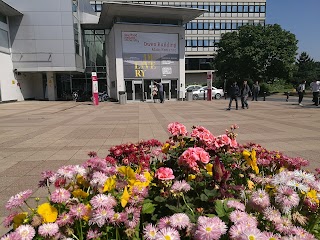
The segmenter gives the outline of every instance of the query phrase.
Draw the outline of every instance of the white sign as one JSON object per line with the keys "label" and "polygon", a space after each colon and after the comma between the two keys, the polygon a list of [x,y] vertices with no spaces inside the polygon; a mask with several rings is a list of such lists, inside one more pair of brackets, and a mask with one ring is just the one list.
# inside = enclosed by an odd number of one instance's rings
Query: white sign
{"label": "white sign", "polygon": [[135,32],[122,32],[122,41],[123,53],[159,53],[174,54],[178,54],[178,34],[151,33]]}

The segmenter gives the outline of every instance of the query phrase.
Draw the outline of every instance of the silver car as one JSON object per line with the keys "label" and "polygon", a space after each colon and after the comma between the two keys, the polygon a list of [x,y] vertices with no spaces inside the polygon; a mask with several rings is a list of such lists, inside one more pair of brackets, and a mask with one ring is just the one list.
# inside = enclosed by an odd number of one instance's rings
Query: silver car
{"label": "silver car", "polygon": [[[205,87],[203,87],[195,91],[193,91],[193,99],[197,100],[198,99],[204,99],[204,95],[207,96],[207,89],[208,89],[206,85]],[[224,92],[223,89],[218,89],[214,87],[212,87],[212,98],[219,99],[224,96]]]}

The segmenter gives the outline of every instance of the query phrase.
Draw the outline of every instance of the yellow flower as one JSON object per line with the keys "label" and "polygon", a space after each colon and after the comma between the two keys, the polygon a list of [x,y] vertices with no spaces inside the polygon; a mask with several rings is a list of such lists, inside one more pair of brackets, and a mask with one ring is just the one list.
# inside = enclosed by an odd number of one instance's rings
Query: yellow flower
{"label": "yellow flower", "polygon": [[255,186],[255,184],[253,183],[254,182],[248,179],[247,180],[247,184],[249,189],[252,190]]}
{"label": "yellow flower", "polygon": [[89,221],[90,216],[91,212],[91,205],[90,204],[86,204],[86,208],[89,210],[87,212],[88,214],[84,216],[83,217],[82,219],[86,221]]}
{"label": "yellow flower", "polygon": [[317,191],[315,190],[311,190],[307,193],[307,197],[308,197],[314,202],[318,204],[319,204],[319,200],[317,196]]}
{"label": "yellow flower", "polygon": [[210,163],[205,166],[205,167],[207,171],[208,174],[212,176],[213,174],[212,170],[213,166],[214,165]]}
{"label": "yellow flower", "polygon": [[188,176],[188,181],[194,180],[196,177],[196,175],[190,174]]}
{"label": "yellow flower", "polygon": [[253,150],[251,152],[245,149],[242,154],[243,154],[243,156],[247,162],[248,165],[251,166],[252,170],[254,170],[257,175],[259,173],[259,169],[257,165],[256,152],[253,148]]}
{"label": "yellow flower", "polygon": [[162,147],[162,151],[163,153],[167,153],[169,151],[170,145],[169,143],[165,143]]}
{"label": "yellow flower", "polygon": [[89,187],[89,183],[85,180],[83,176],[79,175],[77,175],[77,184],[80,185],[84,186],[85,187]]}
{"label": "yellow flower", "polygon": [[281,172],[287,169],[285,168],[287,167],[281,167],[279,170],[279,172]]}
{"label": "yellow flower", "polygon": [[130,195],[127,190],[127,186],[126,188],[125,186],[123,194],[121,198],[121,206],[124,207],[126,206],[129,200],[130,196]]}
{"label": "yellow flower", "polygon": [[55,222],[57,218],[58,214],[58,212],[56,208],[52,206],[48,203],[44,203],[44,204],[39,205],[37,211],[39,215],[43,218],[43,222],[46,223],[48,223]]}
{"label": "yellow flower", "polygon": [[135,175],[136,174],[133,169],[129,166],[123,166],[118,168],[118,172],[122,173],[122,174],[130,180],[132,180],[136,178]]}
{"label": "yellow flower", "polygon": [[116,176],[111,176],[113,177],[109,177],[106,181],[104,185],[104,187],[103,192],[109,191],[108,192],[113,190],[115,188],[116,184]]}
{"label": "yellow flower", "polygon": [[73,196],[79,198],[77,197],[86,198],[90,195],[89,194],[80,189],[77,189],[73,191],[72,194]]}
{"label": "yellow flower", "polygon": [[13,218],[13,229],[15,229],[19,227],[24,221],[26,218],[28,214],[27,212],[22,212],[18,214]]}

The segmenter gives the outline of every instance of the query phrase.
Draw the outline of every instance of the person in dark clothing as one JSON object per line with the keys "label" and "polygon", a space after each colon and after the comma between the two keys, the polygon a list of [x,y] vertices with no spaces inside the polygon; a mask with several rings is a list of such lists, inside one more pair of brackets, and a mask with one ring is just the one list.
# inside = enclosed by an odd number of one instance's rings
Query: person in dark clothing
{"label": "person in dark clothing", "polygon": [[251,91],[249,85],[248,86],[246,79],[243,83],[243,85],[241,89],[241,99],[242,109],[245,109],[246,106],[247,110],[249,108],[247,100],[249,95],[251,95]]}
{"label": "person in dark clothing", "polygon": [[154,81],[154,85],[155,83],[158,89],[158,93],[160,101],[160,103],[164,103],[164,93],[163,86],[161,82],[157,83],[159,82]]}
{"label": "person in dark clothing", "polygon": [[231,105],[233,100],[235,100],[236,104],[236,110],[238,110],[238,103],[237,98],[239,95],[239,88],[236,81],[231,85],[231,86],[229,90],[230,97],[229,106],[227,109],[227,110],[231,110]]}
{"label": "person in dark clothing", "polygon": [[258,101],[258,98],[257,100],[260,90],[259,82],[257,81],[253,84],[252,89],[252,102],[253,100]]}
{"label": "person in dark clothing", "polygon": [[299,85],[296,90],[297,90],[299,98],[298,103],[300,106],[303,106],[302,101],[304,96],[305,90],[306,81],[304,79]]}

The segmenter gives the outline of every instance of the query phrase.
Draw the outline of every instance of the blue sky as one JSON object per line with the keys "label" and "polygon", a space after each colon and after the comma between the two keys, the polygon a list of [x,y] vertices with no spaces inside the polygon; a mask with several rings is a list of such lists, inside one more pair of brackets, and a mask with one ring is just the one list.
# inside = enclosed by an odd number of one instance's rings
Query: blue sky
{"label": "blue sky", "polygon": [[304,51],[308,53],[310,57],[316,61],[320,61],[320,0],[267,0],[267,11],[266,24],[273,24],[277,23],[284,29],[296,35],[296,39],[298,40],[298,52],[299,54]]}

